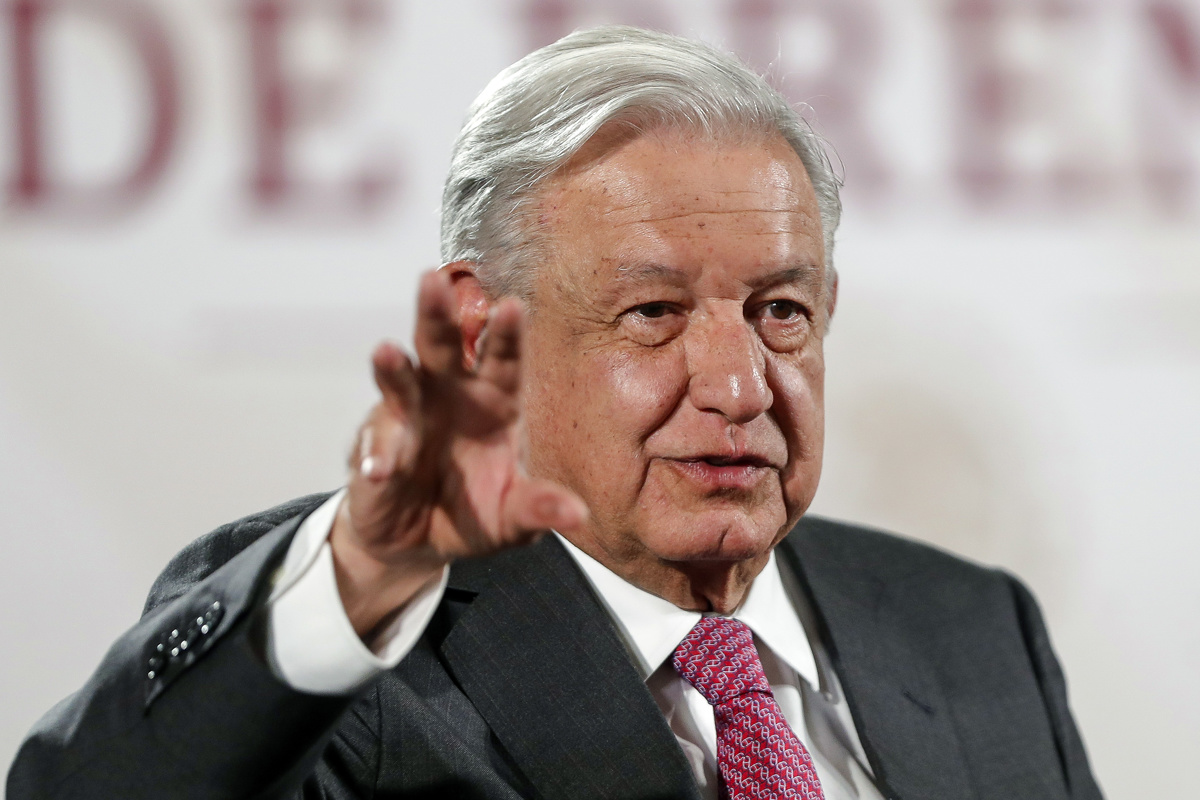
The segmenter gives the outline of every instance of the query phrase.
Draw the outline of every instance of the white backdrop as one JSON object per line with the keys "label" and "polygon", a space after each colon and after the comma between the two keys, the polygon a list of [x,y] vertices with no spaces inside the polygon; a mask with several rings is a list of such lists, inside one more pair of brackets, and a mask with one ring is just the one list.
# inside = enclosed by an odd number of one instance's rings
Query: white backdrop
{"label": "white backdrop", "polygon": [[1182,797],[1194,782],[1190,765],[1200,738],[1200,525],[1200,200],[1200,5],[1192,0],[577,0],[223,0],[16,0],[0,9],[0,334],[0,756],[6,765],[33,720],[86,679],[111,641],[135,620],[153,576],[180,546],[218,524],[298,495],[338,486],[345,449],[373,394],[366,359],[378,337],[408,339],[416,275],[437,263],[437,206],[451,143],[468,103],[494,73],[530,49],[580,25],[619,20],[675,30],[737,49],[810,109],[844,162],[846,215],[836,254],[843,285],[829,349],[827,470],[813,511],[897,530],[1023,575],[1043,602],[1097,774],[1110,797]]}

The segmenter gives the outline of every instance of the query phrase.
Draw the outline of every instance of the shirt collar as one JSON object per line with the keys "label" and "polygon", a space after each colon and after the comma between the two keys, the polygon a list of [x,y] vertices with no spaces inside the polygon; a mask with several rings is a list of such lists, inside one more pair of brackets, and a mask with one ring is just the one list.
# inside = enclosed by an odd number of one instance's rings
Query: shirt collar
{"label": "shirt collar", "polygon": [[[556,534],[585,574],[629,644],[645,679],[665,661],[701,617],[700,613],[681,609],[664,599],[630,584],[560,535]],[[791,598],[785,590],[774,551],[767,564],[753,582],[744,601],[731,616],[749,626],[754,634],[814,688],[820,689],[819,675],[813,651],[793,603],[803,602],[803,598]]]}

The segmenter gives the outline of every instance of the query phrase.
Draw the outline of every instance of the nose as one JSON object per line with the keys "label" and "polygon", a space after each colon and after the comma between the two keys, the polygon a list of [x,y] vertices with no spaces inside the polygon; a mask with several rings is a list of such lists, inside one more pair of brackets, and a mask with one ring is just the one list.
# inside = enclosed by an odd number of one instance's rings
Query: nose
{"label": "nose", "polygon": [[766,379],[766,359],[763,346],[756,332],[738,307],[737,312],[723,315],[710,314],[703,324],[693,326],[688,332],[689,339],[686,346],[689,375],[688,393],[690,401],[698,410],[719,413],[735,424],[745,424],[766,412],[773,404],[773,396]]}

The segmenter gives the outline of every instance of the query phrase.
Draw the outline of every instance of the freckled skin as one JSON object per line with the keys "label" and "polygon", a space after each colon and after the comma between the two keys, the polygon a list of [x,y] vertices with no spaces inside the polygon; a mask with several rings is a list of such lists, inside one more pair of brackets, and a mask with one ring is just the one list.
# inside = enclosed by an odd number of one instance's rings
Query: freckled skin
{"label": "freckled skin", "polygon": [[809,506],[818,484],[823,446],[823,334],[833,302],[822,278],[824,247],[816,197],[800,160],[781,137],[734,145],[664,133],[639,136],[565,171],[540,198],[552,255],[536,274],[526,341],[524,405],[529,474],[559,481],[583,497],[592,514],[584,528],[570,535],[574,543],[629,581],[682,607],[730,612],[738,605],[772,549]]}

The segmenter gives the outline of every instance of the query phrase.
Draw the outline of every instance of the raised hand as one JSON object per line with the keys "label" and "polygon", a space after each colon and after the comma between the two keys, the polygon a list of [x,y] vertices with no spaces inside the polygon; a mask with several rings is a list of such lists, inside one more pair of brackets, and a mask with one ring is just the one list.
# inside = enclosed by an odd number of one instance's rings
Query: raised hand
{"label": "raised hand", "polygon": [[567,531],[583,523],[588,511],[579,497],[559,485],[525,476],[518,461],[518,425],[520,413],[522,307],[513,299],[494,305],[470,364],[465,363],[462,331],[454,316],[455,298],[448,274],[443,271],[427,274],[421,282],[415,337],[418,365],[393,344],[380,344],[373,356],[374,375],[382,396],[361,428],[351,457],[348,491],[335,521],[331,539],[340,594],[354,629],[365,638],[453,560],[524,544],[550,528]]}

